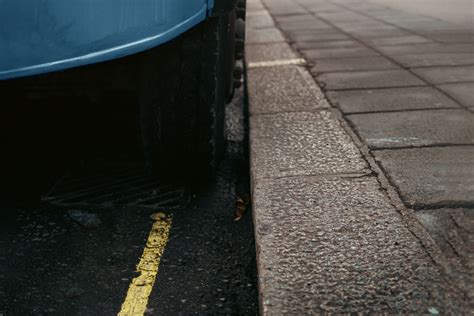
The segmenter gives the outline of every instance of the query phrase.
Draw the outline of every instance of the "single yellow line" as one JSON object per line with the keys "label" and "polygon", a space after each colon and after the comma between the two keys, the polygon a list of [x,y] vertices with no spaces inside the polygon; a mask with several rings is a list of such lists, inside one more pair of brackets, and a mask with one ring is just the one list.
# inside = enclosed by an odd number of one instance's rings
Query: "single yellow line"
{"label": "single yellow line", "polygon": [[161,257],[163,253],[168,240],[172,220],[171,216],[167,216],[162,213],[152,214],[151,218],[155,221],[149,234],[148,239],[139,263],[135,270],[141,274],[132,280],[130,285],[124,302],[118,315],[121,316],[129,316],[144,315],[148,303],[148,299],[153,287],[157,275]]}

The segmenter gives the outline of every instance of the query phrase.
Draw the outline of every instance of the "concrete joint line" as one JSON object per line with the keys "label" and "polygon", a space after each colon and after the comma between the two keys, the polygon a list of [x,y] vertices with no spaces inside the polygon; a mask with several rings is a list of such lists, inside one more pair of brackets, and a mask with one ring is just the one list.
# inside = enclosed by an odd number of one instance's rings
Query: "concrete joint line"
{"label": "concrete joint line", "polygon": [[289,113],[303,113],[301,112],[308,113],[315,113],[328,112],[335,115],[339,115],[339,113],[334,108],[330,107],[325,107],[323,108],[308,109],[300,110],[283,110],[268,112],[264,112],[250,113],[249,115],[250,117],[261,116],[270,116],[278,114]]}
{"label": "concrete joint line", "polygon": [[275,176],[271,177],[265,176],[259,177],[256,181],[274,180],[287,179],[295,178],[299,179],[312,180],[318,180],[326,178],[356,179],[357,178],[372,177],[377,175],[370,169],[367,169],[361,172],[347,173],[329,173],[311,174],[297,175]]}
{"label": "concrete joint line", "polygon": [[248,63],[247,67],[248,69],[266,67],[286,66],[291,65],[305,65],[306,63],[305,59],[301,58],[296,58],[292,59],[287,59],[270,61],[252,62]]}
{"label": "concrete joint line", "polygon": [[350,111],[344,112],[344,116],[353,115],[361,115],[371,114],[392,113],[410,112],[423,111],[428,111],[449,110],[466,110],[462,108],[446,107],[425,107],[427,108],[406,109],[383,110],[364,111],[356,112],[352,112]]}
{"label": "concrete joint line", "polygon": [[340,121],[343,128],[349,135],[359,149],[363,158],[367,163],[372,171],[376,176],[377,180],[388,199],[397,212],[400,214],[408,229],[419,242],[422,247],[437,266],[443,270],[445,274],[449,274],[450,268],[447,259],[436,244],[432,238],[416,217],[415,210],[411,208],[406,207],[400,197],[399,191],[397,189],[391,182],[373,156],[369,148],[354,131],[344,117],[344,116],[337,107],[334,111],[338,113],[339,122]]}
{"label": "concrete joint line", "polygon": [[384,151],[388,150],[391,151],[407,149],[413,149],[430,148],[434,148],[455,147],[470,147],[474,146],[474,144],[470,143],[437,143],[439,144],[434,143],[436,144],[426,145],[414,145],[410,146],[390,147],[382,147],[372,148],[371,151],[380,151],[384,150]]}

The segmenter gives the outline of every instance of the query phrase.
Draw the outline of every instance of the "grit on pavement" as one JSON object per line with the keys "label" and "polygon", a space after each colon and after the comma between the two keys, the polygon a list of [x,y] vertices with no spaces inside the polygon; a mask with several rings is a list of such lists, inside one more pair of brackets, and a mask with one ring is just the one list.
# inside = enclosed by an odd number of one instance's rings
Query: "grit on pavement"
{"label": "grit on pavement", "polygon": [[263,314],[299,314],[364,312],[450,314],[471,314],[474,309],[474,39],[472,2],[460,0],[452,3],[462,6],[445,10],[427,2],[424,12],[422,0],[412,5],[408,1],[392,2],[381,0],[248,0],[246,57],[248,94],[250,107],[250,163],[260,300],[260,309]]}

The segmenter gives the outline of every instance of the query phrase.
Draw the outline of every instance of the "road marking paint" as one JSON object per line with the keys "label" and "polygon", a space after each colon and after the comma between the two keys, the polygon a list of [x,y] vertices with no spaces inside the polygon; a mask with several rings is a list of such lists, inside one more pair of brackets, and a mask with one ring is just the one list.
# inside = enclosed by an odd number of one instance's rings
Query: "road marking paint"
{"label": "road marking paint", "polygon": [[140,260],[136,268],[136,270],[140,275],[131,281],[125,300],[118,315],[121,316],[133,316],[144,315],[148,302],[149,296],[152,290],[158,272],[159,264],[169,237],[169,233],[172,221],[172,217],[161,213],[156,213],[150,217],[155,221],[148,236],[147,242]]}
{"label": "road marking paint", "polygon": [[270,67],[278,66],[291,65],[303,65],[306,63],[305,59],[300,58],[296,58],[294,59],[288,59],[271,61],[253,62],[248,63],[248,64],[247,68],[251,68]]}

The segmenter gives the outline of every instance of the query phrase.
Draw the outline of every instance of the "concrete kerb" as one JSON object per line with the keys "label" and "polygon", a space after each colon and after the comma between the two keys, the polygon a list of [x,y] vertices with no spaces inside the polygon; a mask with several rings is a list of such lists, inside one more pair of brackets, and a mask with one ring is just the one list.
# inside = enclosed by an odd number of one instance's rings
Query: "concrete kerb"
{"label": "concrete kerb", "polygon": [[[280,56],[290,56],[287,44],[280,39],[276,41],[285,54],[268,54],[269,60],[262,58],[267,54],[258,54],[259,44],[268,43],[261,35],[260,30],[249,28],[247,34],[258,33],[259,42],[254,41],[247,46],[248,84],[250,111],[250,148],[252,196],[259,277],[261,314],[273,314],[323,312],[361,312],[374,310],[373,306],[360,302],[351,291],[368,291],[371,285],[356,285],[358,274],[342,275],[326,284],[325,273],[334,272],[319,259],[323,251],[326,261],[334,264],[336,268],[342,268],[335,258],[351,250],[346,248],[351,242],[351,236],[357,240],[366,228],[382,239],[390,235],[390,241],[403,246],[392,251],[402,251],[404,258],[392,258],[401,261],[407,257],[403,243],[409,243],[410,254],[418,264],[425,266],[431,273],[429,279],[410,269],[401,272],[397,281],[408,282],[413,289],[431,294],[415,307],[412,299],[399,292],[406,304],[396,309],[387,307],[377,310],[388,312],[403,310],[407,312],[424,312],[432,305],[445,311],[451,310],[451,306],[441,307],[447,298],[443,297],[444,278],[444,256],[417,219],[413,211],[404,206],[397,193],[371,155],[368,149],[347,124],[338,110],[329,106],[322,93],[313,80],[309,83],[307,70],[301,66],[289,64],[280,65],[274,61],[288,60]],[[335,222],[325,215],[329,211],[339,214],[341,222],[352,223],[348,218],[359,215],[371,217],[380,205],[384,205],[380,218],[389,220],[400,230],[392,235],[386,230],[375,227],[370,223],[355,228],[355,235],[349,234],[339,249],[329,252],[315,227],[329,235],[333,234]],[[359,245],[363,254],[360,262],[384,250],[365,239],[369,244]],[[391,297],[374,295],[371,299],[374,305],[390,304]],[[344,160],[349,155],[351,161],[331,165],[324,157]],[[305,290],[305,278],[320,282],[317,288],[311,285]],[[299,92],[294,90],[299,83],[307,86],[311,93]],[[360,196],[343,196],[344,190],[355,190]],[[378,279],[378,273],[370,272],[364,276],[373,281]],[[270,62],[260,68],[251,66],[263,62]],[[271,78],[272,84],[265,83],[271,74],[278,74]],[[303,271],[309,275],[294,274],[290,271]],[[356,207],[360,201],[367,201],[362,208]],[[352,206],[352,211],[346,213],[347,205]],[[323,222],[312,222],[312,218],[317,218]],[[287,249],[284,245],[293,245],[293,249]],[[334,290],[335,295],[323,294]],[[249,3],[261,3],[257,0],[253,0]],[[339,240],[327,240],[336,244]],[[322,274],[314,277],[314,271]],[[287,233],[281,230],[282,226],[287,229]],[[312,188],[303,192],[301,188]],[[337,146],[326,146],[333,143]]]}

